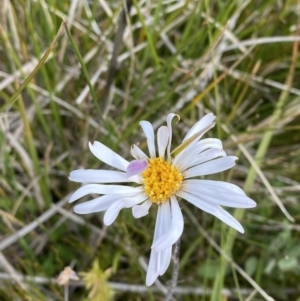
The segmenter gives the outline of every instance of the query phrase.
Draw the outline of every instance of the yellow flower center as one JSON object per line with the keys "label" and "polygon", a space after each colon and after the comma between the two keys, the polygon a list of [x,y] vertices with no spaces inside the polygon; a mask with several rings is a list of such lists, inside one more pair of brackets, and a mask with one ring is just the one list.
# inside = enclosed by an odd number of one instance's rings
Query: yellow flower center
{"label": "yellow flower center", "polygon": [[151,201],[158,204],[163,202],[169,199],[171,195],[180,189],[183,177],[180,171],[174,166],[160,157],[156,158],[151,158],[148,163],[148,166],[146,170],[142,172],[142,177],[146,195],[148,195]]}

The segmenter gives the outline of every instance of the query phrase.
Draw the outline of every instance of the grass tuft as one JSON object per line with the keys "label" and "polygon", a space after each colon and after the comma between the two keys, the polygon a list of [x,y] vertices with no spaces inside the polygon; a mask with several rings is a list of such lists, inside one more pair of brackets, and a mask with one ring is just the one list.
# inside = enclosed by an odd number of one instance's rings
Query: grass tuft
{"label": "grass tuft", "polygon": [[[76,215],[68,203],[70,195],[78,186],[68,180],[69,171],[81,168],[106,168],[88,151],[88,141],[99,141],[130,160],[130,146],[136,142],[145,150],[146,142],[139,130],[139,120],[150,120],[156,131],[170,111],[180,115],[180,121],[174,129],[173,145],[180,145],[188,129],[205,113],[214,112],[217,125],[205,136],[222,138],[226,153],[240,157],[232,171],[208,178],[228,181],[243,187],[249,196],[257,202],[257,208],[250,210],[229,210],[244,226],[245,234],[241,235],[211,216],[185,203],[181,203],[185,220],[185,229],[181,240],[179,281],[173,297],[177,300],[299,300],[300,265],[299,228],[300,147],[299,33],[298,4],[294,1],[212,1],[175,0],[133,1],[121,44],[117,45],[117,57],[107,101],[104,94],[123,2],[101,0],[23,1],[3,1],[0,14],[0,285],[0,300],[100,300],[100,295],[107,294],[107,300],[163,300],[172,271],[172,267],[160,278],[161,284],[149,288],[145,286],[145,265],[148,261],[155,223],[156,208],[151,208],[149,216],[135,220],[129,210],[122,210],[114,225],[103,226],[103,214]],[[81,280],[70,280],[68,286],[60,287],[56,278],[67,266],[72,266]],[[98,279],[103,285],[98,288]]]}

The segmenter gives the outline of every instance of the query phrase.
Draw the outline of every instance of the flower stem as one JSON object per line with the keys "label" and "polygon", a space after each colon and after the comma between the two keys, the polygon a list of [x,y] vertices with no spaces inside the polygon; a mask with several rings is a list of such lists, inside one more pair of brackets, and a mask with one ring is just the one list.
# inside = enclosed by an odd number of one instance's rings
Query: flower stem
{"label": "flower stem", "polygon": [[177,282],[179,271],[179,264],[180,246],[180,239],[177,239],[179,240],[175,243],[173,253],[173,267],[172,278],[171,283],[169,287],[168,292],[164,301],[169,301],[172,299],[173,295],[173,291],[176,286],[177,286]]}
{"label": "flower stem", "polygon": [[65,284],[67,285],[64,285],[64,301],[69,301],[69,284]]}

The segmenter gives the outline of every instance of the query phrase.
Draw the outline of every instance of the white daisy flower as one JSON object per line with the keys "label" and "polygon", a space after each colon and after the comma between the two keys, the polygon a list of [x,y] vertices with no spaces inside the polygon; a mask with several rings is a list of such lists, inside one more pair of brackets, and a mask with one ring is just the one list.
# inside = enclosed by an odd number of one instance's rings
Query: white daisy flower
{"label": "white daisy flower", "polygon": [[[228,225],[244,234],[244,229],[236,219],[221,207],[248,208],[255,207],[256,203],[245,195],[242,189],[233,184],[219,181],[195,179],[196,177],[214,174],[234,167],[237,156],[227,156],[223,150],[221,140],[210,138],[200,140],[207,131],[214,126],[215,115],[208,113],[189,130],[180,146],[171,153],[172,129],[171,122],[175,116],[179,119],[179,115],[171,114],[167,115],[167,126],[161,126],[157,132],[157,150],[155,146],[155,137],[153,128],[150,122],[141,120],[140,125],[146,137],[149,151],[149,157],[136,145],[132,146],[131,153],[135,160],[129,162],[99,142],[89,143],[90,150],[98,159],[117,169],[119,171],[105,170],[76,170],[70,173],[70,181],[89,183],[76,190],[69,200],[73,202],[89,194],[98,194],[102,196],[73,207],[77,214],[84,214],[105,211],[104,220],[104,225],[111,225],[117,217],[122,208],[132,208],[133,217],[139,218],[148,214],[149,208],[153,205],[157,205],[158,210],[154,236],[146,280],[148,286],[152,285],[159,275],[163,275],[169,266],[171,258],[172,245],[178,240],[183,231],[184,223],[178,199],[182,198],[199,208],[215,216]],[[126,183],[126,185],[107,185],[107,183]]]}

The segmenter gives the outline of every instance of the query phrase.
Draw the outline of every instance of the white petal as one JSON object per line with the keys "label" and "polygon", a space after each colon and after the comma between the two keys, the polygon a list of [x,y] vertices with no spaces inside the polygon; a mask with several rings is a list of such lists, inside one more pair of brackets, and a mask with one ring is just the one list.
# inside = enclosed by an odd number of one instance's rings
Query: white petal
{"label": "white petal", "polygon": [[[202,131],[206,131],[203,134],[209,129],[214,125],[215,116],[211,113],[209,113],[199,120],[188,132],[183,140],[183,142],[190,138],[194,135]],[[199,137],[198,141],[200,139]],[[207,130],[206,129],[207,127]]]}
{"label": "white petal", "polygon": [[146,200],[143,204],[139,205],[136,205],[132,207],[132,213],[135,218],[140,218],[148,214],[150,208],[152,204],[153,203],[149,200]]}
{"label": "white petal", "polygon": [[111,166],[121,170],[126,171],[127,165],[128,167],[129,162],[107,147],[101,143],[96,141],[93,144],[89,142],[89,146],[90,150],[93,154],[95,156],[100,160]]}
{"label": "white petal", "polygon": [[205,139],[200,140],[202,141],[198,141],[197,148],[199,152],[200,153],[205,150],[210,148],[223,149],[223,146],[221,140],[214,138],[207,138]]}
{"label": "white petal", "polygon": [[203,201],[217,205],[228,206],[226,207],[243,208],[251,208],[256,206],[256,203],[251,199],[246,196],[239,193],[225,191],[224,189],[218,189],[217,187],[211,188],[206,188],[202,186],[197,183],[188,183],[188,181],[184,181],[181,189],[186,192],[190,193],[196,196],[199,196]]}
{"label": "white petal", "polygon": [[[163,275],[169,267],[172,255],[172,246],[166,249],[161,252],[160,260],[161,260],[160,266],[159,275]],[[153,250],[152,252],[154,252]]]}
{"label": "white petal", "polygon": [[[160,205],[161,211],[161,217],[162,219],[161,224],[162,226],[160,230],[160,233],[159,237],[161,237],[168,232],[172,225],[172,221],[171,210],[169,202],[164,202],[164,203]],[[158,269],[159,273],[159,275],[163,275],[167,269],[169,265],[171,260],[172,250],[172,246],[171,245],[170,247],[160,252],[160,260]],[[152,242],[155,243],[155,241]]]}
{"label": "white petal", "polygon": [[205,151],[204,151],[197,156],[188,158],[188,157],[185,158],[184,165],[182,161],[181,163],[180,170],[183,171],[193,166],[201,164],[205,162],[210,161],[219,157],[224,157],[227,155],[226,154],[223,150],[217,149],[209,149]]}
{"label": "white petal", "polygon": [[130,182],[130,181],[127,176],[126,173],[117,171],[105,170],[75,170],[70,173],[69,179],[74,182],[91,183],[105,183]]}
{"label": "white petal", "polygon": [[181,235],[183,231],[184,223],[182,214],[177,200],[175,196],[171,196],[171,202],[170,200],[171,206],[172,222],[170,230],[168,232],[153,243],[152,248],[155,252],[159,252],[168,248],[171,246],[178,240]]}
{"label": "white petal", "polygon": [[[150,259],[147,271],[146,282],[146,286],[151,286],[155,281],[158,277],[159,275],[163,275],[167,269],[170,263],[171,259],[172,251],[172,247],[165,249],[161,252],[157,252],[151,251]],[[159,267],[159,270],[156,268]]]}
{"label": "white petal", "polygon": [[152,251],[150,255],[149,265],[148,266],[146,278],[146,284],[147,286],[151,286],[155,281],[158,278],[159,274],[158,269],[157,271],[158,260],[160,256],[160,253]]}
{"label": "white petal", "polygon": [[106,226],[110,225],[114,222],[118,215],[121,209],[126,208],[130,208],[135,205],[139,203],[144,201],[144,200],[149,197],[144,194],[139,194],[133,197],[127,197],[120,199],[113,203],[111,205],[107,210],[104,216],[103,221]]}
{"label": "white petal", "polygon": [[168,144],[169,136],[169,131],[167,127],[166,126],[162,126],[158,129],[157,136],[157,140],[159,156],[162,157],[164,157],[166,148]]}
{"label": "white petal", "polygon": [[130,151],[133,157],[138,160],[145,160],[149,159],[147,155],[137,146],[136,145],[132,145],[131,150],[132,151]]}
{"label": "white petal", "polygon": [[[176,157],[174,162],[176,165],[176,160],[178,163],[180,159],[181,160],[183,155],[186,156],[186,155],[190,156],[191,152],[195,152],[193,148],[197,145],[198,142],[207,131],[214,126],[214,123],[207,123],[210,124],[205,127],[199,127],[206,124],[206,120],[204,120],[199,126],[195,128],[193,126],[192,131],[193,129],[191,137],[188,133],[188,138],[185,138],[182,143],[178,148],[182,150],[180,152]],[[199,132],[195,130],[200,129]],[[201,123],[202,119],[198,122]],[[205,119],[206,115],[204,118]]]}
{"label": "white petal", "polygon": [[119,195],[103,195],[105,196],[98,197],[90,201],[85,202],[74,207],[74,212],[78,214],[87,214],[95,212],[99,212],[107,210],[111,205],[112,203],[116,201],[123,196]]}
{"label": "white petal", "polygon": [[196,146],[198,142],[199,141],[195,140],[192,142],[174,158],[173,163],[175,165],[180,169],[180,167],[182,163],[184,164],[186,158],[191,158],[195,156],[199,153],[196,147]]}
{"label": "white petal", "polygon": [[154,134],[153,128],[151,123],[147,121],[141,121],[140,124],[147,139],[147,141],[150,157],[156,157],[155,145]]}
{"label": "white petal", "polygon": [[167,126],[169,133],[169,137],[167,150],[167,154],[169,161],[171,158],[170,151],[171,147],[172,137],[172,119],[176,116],[178,118],[178,122],[180,118],[179,115],[173,113],[169,113],[171,114],[168,114],[167,119]]}
{"label": "white petal", "polygon": [[214,189],[222,190],[225,192],[233,193],[237,193],[242,195],[246,195],[244,191],[239,187],[238,186],[231,183],[223,182],[224,181],[205,180],[192,179],[190,180],[186,180],[185,179],[184,184],[193,184],[203,188],[215,190]]}
{"label": "white petal", "polygon": [[219,158],[196,166],[189,169],[184,172],[183,173],[184,178],[191,178],[191,177],[207,175],[213,174],[224,171],[231,168],[235,165],[235,162],[238,158],[234,156],[227,156],[225,157]]}
{"label": "white petal", "polygon": [[198,208],[204,211],[214,215],[216,206],[210,203],[204,201],[199,197],[190,193],[183,191],[178,191],[177,190],[176,195],[186,200]]}
{"label": "white petal", "polygon": [[[150,259],[147,272],[146,281],[146,285],[148,286],[152,285],[159,275],[162,275],[170,264],[171,256],[171,247],[159,252],[151,251]],[[154,233],[153,244],[162,237],[162,236],[168,232],[171,226],[171,212],[170,203],[167,201],[158,206],[158,210],[155,228]]]}
{"label": "white petal", "polygon": [[154,243],[170,230],[170,228],[172,223],[171,212],[171,208],[170,201],[165,201],[167,202],[164,202],[158,206],[158,210],[155,228],[153,242]]}
{"label": "white petal", "polygon": [[222,221],[236,230],[241,233],[244,233],[244,229],[240,223],[229,213],[225,210],[219,206],[218,206],[216,215],[215,216],[219,218]]}
{"label": "white petal", "polygon": [[132,156],[133,157],[137,160],[139,160],[139,159],[136,153],[134,152],[133,147],[131,147],[130,152],[130,153]]}
{"label": "white petal", "polygon": [[92,184],[88,184],[81,187],[74,192],[69,201],[70,203],[75,201],[80,198],[86,195],[95,193],[96,194],[129,194],[133,195],[143,191],[144,189],[142,186],[134,188],[134,187],[125,186],[117,185],[110,185]]}
{"label": "white petal", "polygon": [[219,139],[213,138],[208,138],[198,141],[196,140],[192,142],[192,143],[176,156],[173,163],[179,166],[184,163],[186,159],[187,160],[210,148],[223,149],[222,143]]}
{"label": "white petal", "polygon": [[244,233],[244,229],[238,221],[222,208],[220,206],[211,204],[204,201],[199,197],[183,191],[179,191],[175,194],[183,198],[197,207],[202,210],[215,216],[228,225],[232,227],[238,231],[242,233]]}
{"label": "white petal", "polygon": [[132,182],[139,183],[137,184],[142,184],[142,179],[140,175],[137,175],[129,177],[129,181]]}

